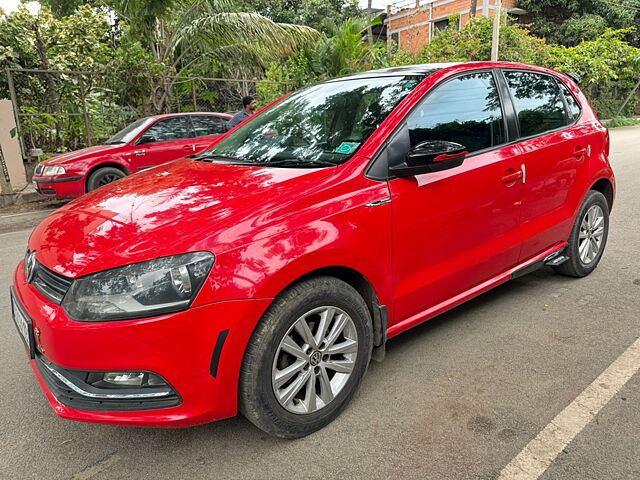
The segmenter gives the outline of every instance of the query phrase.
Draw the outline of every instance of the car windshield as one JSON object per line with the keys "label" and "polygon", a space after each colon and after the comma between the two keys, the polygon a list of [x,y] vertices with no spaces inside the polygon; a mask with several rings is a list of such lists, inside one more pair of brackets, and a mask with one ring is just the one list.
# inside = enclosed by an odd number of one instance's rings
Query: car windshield
{"label": "car windshield", "polygon": [[136,121],[130,124],[108,139],[104,144],[110,145],[119,144],[123,144],[127,143],[137,136],[153,119],[147,118],[136,120]]}
{"label": "car windshield", "polygon": [[398,104],[423,79],[425,75],[395,76],[349,79],[318,84],[295,93],[270,108],[207,151],[195,158],[199,160],[224,163],[257,164],[267,166],[308,167],[334,166],[344,163],[354,154]]}

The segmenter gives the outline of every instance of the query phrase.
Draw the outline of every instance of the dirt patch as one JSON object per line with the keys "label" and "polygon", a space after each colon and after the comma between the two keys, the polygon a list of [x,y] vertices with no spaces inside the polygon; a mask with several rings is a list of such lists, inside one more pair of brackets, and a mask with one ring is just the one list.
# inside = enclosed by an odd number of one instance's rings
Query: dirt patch
{"label": "dirt patch", "polygon": [[19,204],[15,204],[0,208],[0,216],[31,212],[42,210],[56,209],[64,205],[69,202],[69,200],[49,199],[37,200]]}

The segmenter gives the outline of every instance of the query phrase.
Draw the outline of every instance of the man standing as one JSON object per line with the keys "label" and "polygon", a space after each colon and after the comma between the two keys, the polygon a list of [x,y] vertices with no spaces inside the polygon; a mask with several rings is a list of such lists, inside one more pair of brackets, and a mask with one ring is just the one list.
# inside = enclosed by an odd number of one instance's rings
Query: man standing
{"label": "man standing", "polygon": [[234,115],[227,123],[227,131],[231,130],[231,129],[251,116],[254,112],[256,108],[256,102],[251,96],[247,96],[242,99],[243,109]]}

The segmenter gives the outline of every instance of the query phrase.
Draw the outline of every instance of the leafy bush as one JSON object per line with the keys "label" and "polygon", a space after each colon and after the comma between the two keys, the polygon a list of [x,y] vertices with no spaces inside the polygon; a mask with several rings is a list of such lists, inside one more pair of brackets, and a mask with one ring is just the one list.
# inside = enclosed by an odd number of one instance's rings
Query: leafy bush
{"label": "leafy bush", "polygon": [[618,127],[631,126],[640,124],[640,119],[634,118],[622,117],[618,116],[611,119],[605,122],[604,122],[608,128],[614,128]]}

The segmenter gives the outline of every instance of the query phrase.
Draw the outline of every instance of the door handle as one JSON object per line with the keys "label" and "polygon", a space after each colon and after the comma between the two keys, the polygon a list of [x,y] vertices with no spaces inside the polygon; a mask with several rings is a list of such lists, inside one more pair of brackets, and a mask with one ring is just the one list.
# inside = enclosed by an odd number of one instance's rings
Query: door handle
{"label": "door handle", "polygon": [[523,177],[523,171],[521,170],[516,172],[505,175],[501,178],[501,181],[506,184],[512,183],[519,179]]}
{"label": "door handle", "polygon": [[574,149],[573,156],[576,158],[580,158],[585,155],[588,157],[589,155],[590,157],[590,145],[586,147],[586,148],[578,146]]}
{"label": "door handle", "polygon": [[190,150],[195,151],[195,145],[191,145],[193,144],[189,145],[185,145],[181,148],[184,150]]}
{"label": "door handle", "polygon": [[136,156],[144,156],[146,155],[146,151],[144,150],[136,150],[132,153]]}

